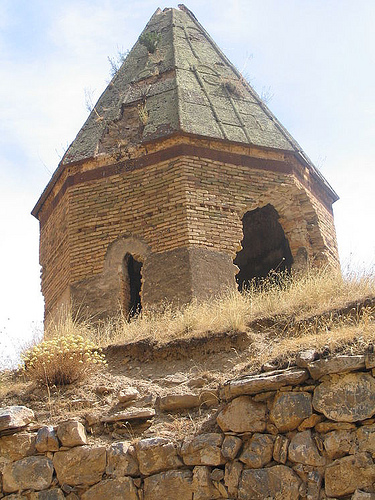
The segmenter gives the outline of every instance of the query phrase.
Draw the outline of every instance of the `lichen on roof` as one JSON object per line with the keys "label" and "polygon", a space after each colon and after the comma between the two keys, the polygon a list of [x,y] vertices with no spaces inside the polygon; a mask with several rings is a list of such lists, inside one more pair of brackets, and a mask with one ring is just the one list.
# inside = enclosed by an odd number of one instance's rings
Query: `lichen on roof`
{"label": "lichen on roof", "polygon": [[[120,68],[99,99],[93,110],[63,158],[62,165],[94,157],[101,152],[110,152],[115,146],[114,130],[117,130],[117,142],[123,145],[142,143],[170,135],[179,131],[200,136],[290,151],[300,151],[299,146],[283,128],[254,91],[221,51],[187,8],[181,10],[169,8],[163,10],[157,9]],[[141,108],[143,112],[143,117],[136,114]]]}

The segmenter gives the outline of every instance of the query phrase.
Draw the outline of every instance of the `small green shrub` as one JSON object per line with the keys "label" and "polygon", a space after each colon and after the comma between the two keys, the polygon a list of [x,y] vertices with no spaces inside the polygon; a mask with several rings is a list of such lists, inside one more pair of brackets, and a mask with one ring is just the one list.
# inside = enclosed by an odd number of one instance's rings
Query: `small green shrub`
{"label": "small green shrub", "polygon": [[59,385],[66,385],[76,381],[81,380],[99,366],[106,364],[105,357],[93,342],[80,335],[71,334],[59,337],[55,337],[50,340],[45,340],[33,347],[23,354],[22,359],[23,363],[22,368],[24,375],[29,379],[48,386]]}
{"label": "small green shrub", "polygon": [[152,32],[146,32],[148,33],[143,33],[139,38],[139,42],[146,47],[148,52],[150,53],[154,53],[161,38],[161,37],[160,33]]}

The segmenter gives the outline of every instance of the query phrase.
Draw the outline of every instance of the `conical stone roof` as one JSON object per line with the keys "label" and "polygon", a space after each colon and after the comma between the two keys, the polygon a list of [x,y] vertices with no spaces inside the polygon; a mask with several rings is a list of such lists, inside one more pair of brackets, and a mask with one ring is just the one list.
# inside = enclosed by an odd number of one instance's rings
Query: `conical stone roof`
{"label": "conical stone roof", "polygon": [[[122,65],[102,95],[82,128],[62,159],[61,166],[91,158],[102,152],[110,152],[115,146],[113,136],[116,129],[118,142],[124,145],[134,145],[166,137],[179,132],[240,143],[295,152],[311,165],[299,146],[271,113],[256,93],[226,57],[188,9],[181,5],[180,10],[169,8],[156,11]],[[154,51],[145,45],[156,41]]]}

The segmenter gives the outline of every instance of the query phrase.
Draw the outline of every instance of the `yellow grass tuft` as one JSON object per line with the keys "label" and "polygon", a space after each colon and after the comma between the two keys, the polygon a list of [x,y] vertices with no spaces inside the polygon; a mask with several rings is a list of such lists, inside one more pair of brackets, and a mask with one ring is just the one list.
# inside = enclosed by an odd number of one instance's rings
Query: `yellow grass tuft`
{"label": "yellow grass tuft", "polygon": [[[50,340],[44,340],[27,351],[22,356],[23,363],[22,370],[27,379],[35,381],[49,387],[55,385],[66,385],[76,381],[81,380],[98,365],[105,364],[104,355],[99,352],[93,342],[81,335],[71,334],[60,336],[56,336]],[[74,327],[75,323],[70,323],[70,327]]]}

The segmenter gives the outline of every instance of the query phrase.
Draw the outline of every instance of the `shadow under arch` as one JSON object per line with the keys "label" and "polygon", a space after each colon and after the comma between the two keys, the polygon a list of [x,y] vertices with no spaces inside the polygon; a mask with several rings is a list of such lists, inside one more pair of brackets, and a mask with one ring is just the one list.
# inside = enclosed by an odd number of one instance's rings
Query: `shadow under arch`
{"label": "shadow under arch", "polygon": [[267,205],[245,212],[242,218],[243,234],[243,238],[241,242],[241,250],[239,250],[233,262],[239,269],[236,278],[238,289],[241,291],[247,287],[250,281],[264,278],[271,272],[290,271],[293,263],[293,259],[288,240],[282,226],[279,221],[279,214],[273,205],[269,203]]}
{"label": "shadow under arch", "polygon": [[105,257],[103,275],[103,279],[118,283],[118,291],[117,295],[120,308],[126,317],[130,317],[140,312],[142,305],[142,266],[147,257],[151,252],[150,247],[142,240],[132,235],[122,235],[109,245]]}

